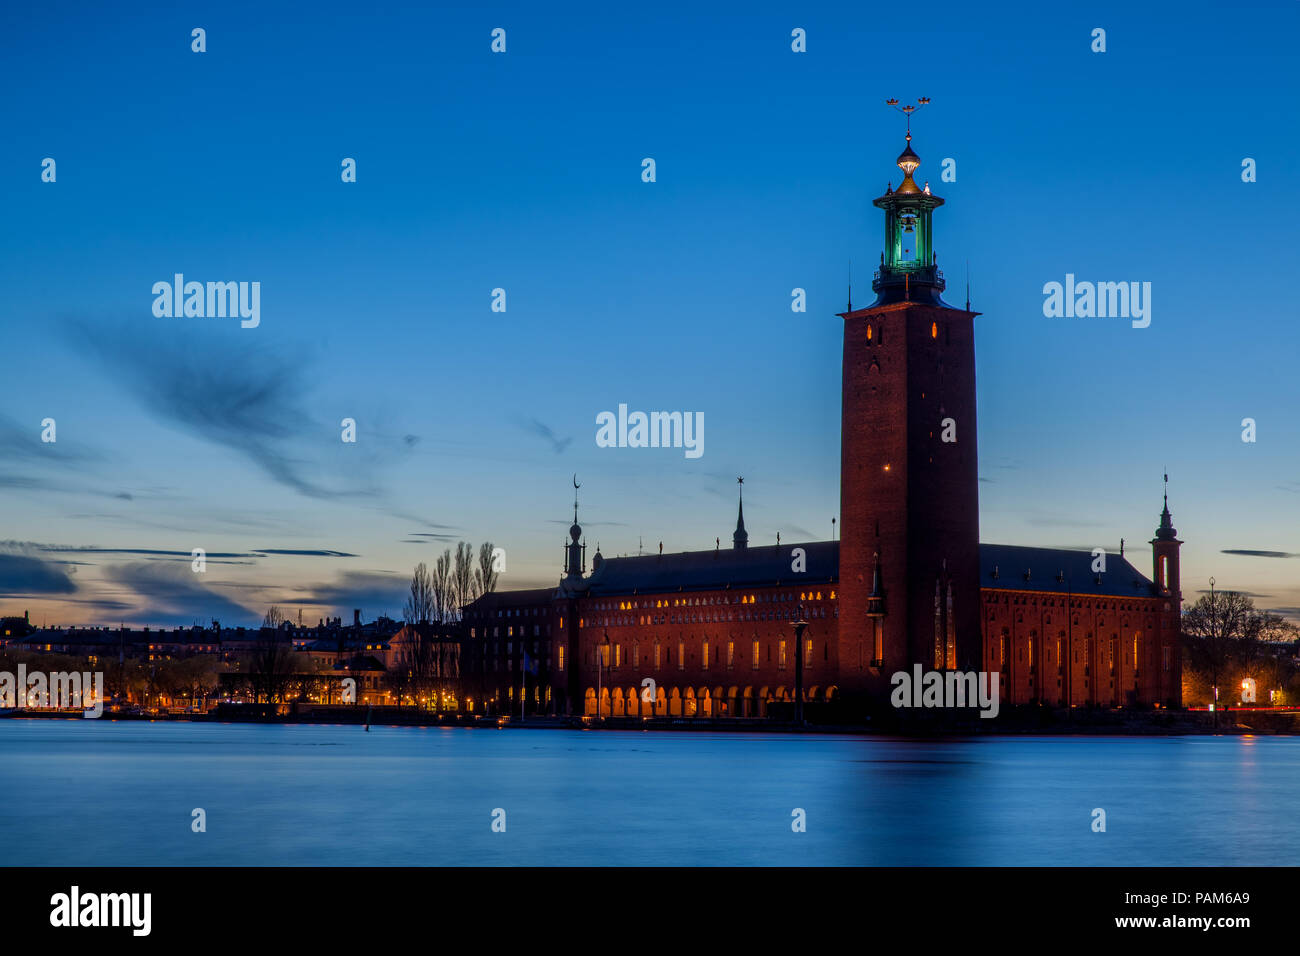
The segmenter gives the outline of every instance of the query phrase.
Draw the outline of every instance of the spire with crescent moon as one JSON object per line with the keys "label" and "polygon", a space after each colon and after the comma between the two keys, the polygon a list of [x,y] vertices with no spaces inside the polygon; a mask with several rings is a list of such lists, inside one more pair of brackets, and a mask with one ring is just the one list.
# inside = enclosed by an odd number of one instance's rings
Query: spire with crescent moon
{"label": "spire with crescent moon", "polygon": [[573,486],[575,491],[574,510],[574,522],[570,529],[570,536],[571,540],[566,546],[566,560],[565,569],[567,578],[572,579],[581,578],[585,570],[585,544],[581,543],[582,529],[578,522],[578,498],[577,491],[581,486],[577,481],[575,472],[573,479]]}

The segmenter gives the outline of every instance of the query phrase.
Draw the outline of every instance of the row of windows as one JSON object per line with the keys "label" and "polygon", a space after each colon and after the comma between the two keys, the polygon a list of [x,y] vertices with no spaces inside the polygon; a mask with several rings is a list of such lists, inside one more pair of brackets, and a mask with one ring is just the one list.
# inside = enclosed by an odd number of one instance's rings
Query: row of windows
{"label": "row of windows", "polygon": [[[1104,656],[1100,663],[1106,665],[1113,672],[1120,654],[1119,650],[1120,640],[1118,634],[1113,633],[1109,642],[1098,643],[1097,648]],[[1073,663],[1079,663],[1082,649],[1082,659],[1085,666],[1084,673],[1088,673],[1087,665],[1091,661],[1094,647],[1091,631],[1074,644]],[[1031,671],[1034,666],[1034,648],[1038,644],[1037,631],[1032,631],[1017,652],[1017,661],[1026,663]],[[1003,628],[997,646],[990,648],[991,663],[996,664],[1001,663],[1004,669],[1008,661],[1006,648],[1009,632],[1007,628]],[[1141,654],[1140,633],[1134,633],[1131,648],[1131,657],[1119,663],[1128,663],[1136,673],[1140,666]],[[1055,661],[1059,670],[1063,662],[1062,647],[1067,632],[1061,631],[1055,642]],[[1170,668],[1170,647],[1162,647],[1162,669],[1167,672]],[[1044,650],[1046,664],[1050,666],[1053,662],[1053,646],[1049,643]]]}
{"label": "row of windows", "polygon": [[[743,605],[761,603],[771,603],[792,602],[796,600],[795,592],[784,592],[776,594],[754,593],[743,595],[709,595],[688,598],[627,600],[598,602],[593,606],[593,610],[647,610],[674,607],[685,607],[723,605]],[[802,591],[797,594],[797,601],[824,601],[824,591]],[[829,600],[836,600],[837,596],[835,590],[829,590]]]}
{"label": "row of windows", "polygon": [[[527,636],[527,625],[507,625],[504,636],[509,637],[522,637]],[[536,637],[543,636],[549,636],[549,625],[543,625],[533,624],[532,629],[532,636]],[[497,626],[490,629],[483,628],[483,637],[499,638],[503,636],[501,627]],[[470,638],[476,638],[478,634],[478,628],[471,627],[469,633]]]}
{"label": "row of windows", "polygon": [[[595,659],[595,650],[599,651],[601,667],[616,669],[625,664],[624,644],[612,642],[595,647],[586,659],[589,666]],[[655,670],[662,669],[666,660],[669,667],[672,662],[672,646],[664,648],[657,639],[648,650],[647,658]],[[712,656],[710,641],[706,639],[701,643],[701,667],[708,670],[717,660]],[[734,669],[737,663],[736,641],[726,641],[725,654],[725,665],[728,670]],[[751,644],[751,669],[759,670],[762,659],[762,649],[760,640],[753,640]],[[688,659],[685,641],[679,641],[676,646],[677,670],[685,670]],[[787,665],[787,640],[780,640],[776,642],[778,669],[785,669]],[[814,660],[814,646],[812,638],[805,638],[805,665],[811,667]],[[633,643],[631,665],[635,669],[642,666],[641,656],[642,647],[640,643]],[[771,663],[773,654],[773,645],[770,641],[766,648],[766,661]],[[828,660],[829,642],[823,642],[823,660]]]}
{"label": "row of windows", "polygon": [[[590,622],[593,627],[642,626],[677,624],[742,622],[749,621],[795,620],[798,610],[786,608],[766,611],[716,611],[699,614],[663,614],[651,615],[599,617]],[[827,618],[827,607],[805,608],[805,619]],[[580,627],[589,626],[585,619],[580,619]],[[838,619],[838,608],[834,608],[832,616]]]}

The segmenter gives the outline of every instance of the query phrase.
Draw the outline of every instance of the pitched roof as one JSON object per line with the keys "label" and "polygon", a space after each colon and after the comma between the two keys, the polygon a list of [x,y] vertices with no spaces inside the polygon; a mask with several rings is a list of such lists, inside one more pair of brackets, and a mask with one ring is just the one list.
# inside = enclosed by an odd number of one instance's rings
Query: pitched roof
{"label": "pitched roof", "polygon": [[[600,566],[584,583],[587,596],[663,593],[839,582],[839,541],[825,541],[640,556],[603,558]],[[1106,554],[1106,572],[1099,576],[1092,571],[1094,556],[1088,551],[980,543],[980,588],[1123,597],[1152,597],[1157,593],[1154,584],[1118,553]],[[527,591],[495,592],[479,601],[513,605],[545,603],[555,595],[555,589],[535,589]],[[792,569],[794,549],[803,549],[807,569],[801,573]]]}
{"label": "pitched roof", "polygon": [[506,591],[493,591],[485,594],[465,606],[463,610],[485,611],[498,608],[514,608],[535,605],[547,608],[557,593],[554,587]]}
{"label": "pitched roof", "polygon": [[[837,579],[839,542],[811,542],[630,557],[604,558],[599,569],[588,579],[590,596],[633,593],[664,593],[677,591],[829,583]],[[804,551],[805,570],[801,572],[793,569],[795,548]]]}
{"label": "pitched roof", "polygon": [[1122,597],[1153,597],[1156,593],[1154,584],[1117,553],[1107,553],[1105,557],[1105,573],[1098,574],[1093,571],[1094,555],[1088,551],[992,544],[980,544],[980,587],[990,589],[1064,593],[1068,590],[1073,594]]}

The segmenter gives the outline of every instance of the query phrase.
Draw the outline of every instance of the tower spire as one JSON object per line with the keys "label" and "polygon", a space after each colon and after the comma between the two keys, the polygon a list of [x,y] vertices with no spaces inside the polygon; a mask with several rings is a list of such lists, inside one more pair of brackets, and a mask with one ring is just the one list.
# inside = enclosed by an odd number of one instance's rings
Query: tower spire
{"label": "tower spire", "polygon": [[574,512],[574,522],[569,531],[571,540],[566,547],[566,556],[565,569],[567,577],[571,579],[581,578],[585,570],[585,543],[581,543],[582,530],[578,522],[578,500],[577,491],[581,486],[573,475],[573,483],[575,491]]}
{"label": "tower spire", "polygon": [[897,191],[888,186],[885,194],[872,203],[885,212],[885,245],[880,268],[871,286],[878,296],[874,305],[908,301],[947,307],[940,296],[946,285],[938,269],[933,244],[932,214],[945,200],[916,185],[914,174],[921,164],[921,160],[911,147],[910,118],[915,111],[929,104],[930,100],[922,96],[917,104],[900,107],[896,98],[886,102],[907,117],[906,145],[896,162],[904,175]]}
{"label": "tower spire", "polygon": [[1177,531],[1172,525],[1172,517],[1168,507],[1168,497],[1167,492],[1168,476],[1166,471],[1164,475],[1164,484],[1163,507],[1160,524],[1156,532],[1156,540],[1171,541],[1176,539]]}
{"label": "tower spire", "polygon": [[739,502],[737,526],[733,536],[733,547],[738,550],[743,550],[747,548],[748,539],[748,535],[744,525],[743,514],[743,477],[738,477],[737,480],[739,488]]}

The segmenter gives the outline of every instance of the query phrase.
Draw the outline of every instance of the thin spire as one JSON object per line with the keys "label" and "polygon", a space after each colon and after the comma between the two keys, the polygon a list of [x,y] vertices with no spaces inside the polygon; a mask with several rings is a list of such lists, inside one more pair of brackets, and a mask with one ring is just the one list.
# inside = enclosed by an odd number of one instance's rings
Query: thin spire
{"label": "thin spire", "polygon": [[1164,475],[1164,501],[1160,524],[1156,533],[1156,540],[1175,540],[1177,532],[1172,523],[1172,517],[1168,507],[1168,499],[1167,490],[1168,476],[1166,471]]}
{"label": "thin spire", "polygon": [[970,312],[970,283],[969,260],[966,260],[966,311]]}
{"label": "thin spire", "polygon": [[739,488],[739,498],[738,517],[736,529],[733,535],[733,547],[736,549],[747,549],[748,535],[744,525],[743,516],[743,477],[738,477],[737,480]]}

